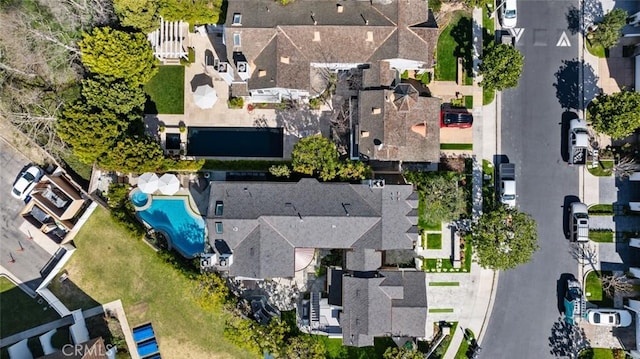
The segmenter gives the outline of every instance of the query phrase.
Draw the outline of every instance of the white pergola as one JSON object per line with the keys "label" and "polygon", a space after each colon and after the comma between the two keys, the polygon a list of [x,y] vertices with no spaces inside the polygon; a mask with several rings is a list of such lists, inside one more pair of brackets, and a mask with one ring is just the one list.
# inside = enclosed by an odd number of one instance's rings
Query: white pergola
{"label": "white pergola", "polygon": [[153,48],[154,55],[160,60],[171,59],[179,59],[181,58],[188,59],[188,54],[183,45],[185,37],[183,33],[184,29],[187,24],[181,21],[167,22],[166,23],[162,17],[160,19],[160,28],[149,34],[148,35],[148,40],[150,41]]}

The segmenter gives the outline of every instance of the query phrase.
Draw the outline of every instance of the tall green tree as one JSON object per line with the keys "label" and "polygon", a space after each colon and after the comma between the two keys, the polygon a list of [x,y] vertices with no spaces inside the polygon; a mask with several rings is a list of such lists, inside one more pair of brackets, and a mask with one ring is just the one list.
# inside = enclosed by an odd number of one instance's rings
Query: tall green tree
{"label": "tall green tree", "polygon": [[169,21],[175,21],[182,20],[194,25],[218,23],[221,11],[223,0],[161,0],[161,5],[159,11],[160,15]]}
{"label": "tall green tree", "polygon": [[56,130],[61,139],[71,146],[73,152],[81,161],[87,164],[92,164],[100,156],[112,147],[118,138],[122,136],[123,131],[127,128],[128,122],[110,112],[92,109],[81,103],[78,102],[70,106],[66,107],[56,124]]}
{"label": "tall green tree", "polygon": [[370,168],[361,161],[356,161],[348,160],[339,165],[338,176],[343,180],[362,180],[366,178],[370,171]]}
{"label": "tall green tree", "polygon": [[121,24],[126,27],[131,27],[139,30],[146,34],[151,32],[159,27],[158,6],[158,0],[114,0],[113,4],[115,12],[119,19]]}
{"label": "tall green tree", "polygon": [[106,79],[117,81],[125,81],[134,86],[143,85],[157,73],[157,60],[154,56],[151,46],[146,37],[143,33],[129,33],[107,27],[98,27],[85,34],[79,44],[82,56],[82,63],[89,71]]}
{"label": "tall green tree", "polygon": [[326,350],[324,345],[317,338],[317,336],[303,335],[305,336],[296,336],[289,339],[288,345],[284,357],[288,359],[326,359]]}
{"label": "tall green tree", "polygon": [[405,347],[390,347],[385,350],[383,357],[385,359],[424,359],[425,354],[414,349],[410,349]]}
{"label": "tall green tree", "polygon": [[340,164],[339,157],[335,144],[328,139],[319,135],[316,135],[303,138],[295,144],[292,153],[292,162],[293,170],[300,173],[311,175],[317,175],[323,180],[331,180],[337,176]]}
{"label": "tall green tree", "polygon": [[488,89],[502,90],[508,88],[512,88],[517,86],[522,72],[524,61],[524,57],[515,47],[504,44],[492,44],[485,49],[482,57],[482,61],[479,66],[479,71],[483,78],[480,85]]}
{"label": "tall green tree", "polygon": [[497,270],[505,270],[512,269],[521,264],[527,263],[538,248],[536,224],[532,217],[527,214],[502,206],[492,211],[483,213],[478,222],[473,225],[472,232],[472,244],[478,256],[479,263],[482,267]]}
{"label": "tall green tree", "polygon": [[146,99],[145,92],[141,86],[135,86],[123,81],[111,81],[107,79],[97,78],[89,78],[82,81],[82,92],[87,104],[93,107],[102,109],[109,112],[113,112],[119,114],[128,114],[134,111],[138,111],[141,115]]}
{"label": "tall green tree", "polygon": [[429,226],[438,225],[443,221],[455,220],[459,218],[461,214],[465,212],[466,207],[464,187],[458,184],[460,177],[456,172],[416,172],[410,171],[405,173],[405,177],[407,181],[417,186],[421,198],[420,206],[423,208],[420,220],[423,226]]}
{"label": "tall green tree", "polygon": [[625,137],[633,133],[640,125],[640,93],[633,91],[622,91],[611,95],[603,94],[598,96],[589,104],[588,108],[589,120],[596,131],[610,136],[614,138],[620,138]]}
{"label": "tall green tree", "polygon": [[133,137],[126,137],[120,141],[103,156],[99,158],[98,164],[103,168],[109,170],[130,173],[137,173],[158,171],[164,167],[164,156],[163,151],[158,143],[147,137],[143,138]]}
{"label": "tall green tree", "polygon": [[598,43],[605,48],[611,48],[617,44],[622,33],[621,32],[622,28],[626,25],[627,13],[624,9],[617,8],[608,12],[603,19],[598,25],[593,35],[594,42]]}

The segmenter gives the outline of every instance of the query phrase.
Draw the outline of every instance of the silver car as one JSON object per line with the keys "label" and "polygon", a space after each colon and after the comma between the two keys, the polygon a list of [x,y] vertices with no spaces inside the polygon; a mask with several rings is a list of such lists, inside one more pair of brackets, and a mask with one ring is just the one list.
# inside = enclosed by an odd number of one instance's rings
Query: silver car
{"label": "silver car", "polygon": [[628,310],[624,310],[604,308],[598,308],[594,309],[590,309],[586,311],[586,315],[589,323],[593,325],[615,327],[626,327],[630,325],[632,321],[632,316]]}
{"label": "silver car", "polygon": [[14,198],[24,200],[31,192],[35,185],[42,177],[44,173],[38,166],[32,166],[22,173],[20,177],[13,186],[11,193]]}

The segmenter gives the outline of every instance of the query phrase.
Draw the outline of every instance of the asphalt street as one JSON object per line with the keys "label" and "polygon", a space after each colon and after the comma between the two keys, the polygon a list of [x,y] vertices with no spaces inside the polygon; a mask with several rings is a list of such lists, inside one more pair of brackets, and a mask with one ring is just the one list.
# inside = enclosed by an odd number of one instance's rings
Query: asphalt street
{"label": "asphalt street", "polygon": [[52,256],[32,240],[27,239],[26,235],[19,231],[19,227],[23,222],[20,212],[25,206],[25,202],[14,198],[10,195],[12,187],[22,170],[26,169],[30,162],[27,158],[0,139],[0,187],[0,197],[2,205],[0,207],[0,265],[8,270],[22,282],[35,291],[41,280],[40,271]]}
{"label": "asphalt street", "polygon": [[553,325],[561,319],[558,282],[563,273],[577,273],[577,264],[569,252],[569,243],[564,234],[565,213],[563,208],[565,196],[578,196],[578,168],[568,166],[564,158],[562,137],[566,136],[562,123],[564,108],[578,105],[578,39],[576,33],[568,30],[574,26],[569,20],[579,5],[578,1],[538,1],[518,0],[518,28],[515,32],[519,37],[516,46],[525,56],[524,70],[518,88],[502,92],[501,151],[517,168],[518,205],[521,210],[532,215],[537,222],[540,248],[530,262],[515,269],[500,273],[494,306],[483,341],[481,358],[549,358],[557,356],[551,351],[559,344],[550,342]]}

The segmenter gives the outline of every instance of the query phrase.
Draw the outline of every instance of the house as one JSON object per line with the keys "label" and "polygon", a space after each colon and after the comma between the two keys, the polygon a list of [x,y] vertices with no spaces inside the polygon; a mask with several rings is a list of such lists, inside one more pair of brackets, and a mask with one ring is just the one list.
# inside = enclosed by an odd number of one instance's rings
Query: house
{"label": "house", "polygon": [[383,85],[390,69],[400,72],[407,70],[423,71],[432,68],[434,51],[437,40],[438,28],[425,0],[405,0],[401,1],[385,0],[339,2],[331,0],[299,1],[283,6],[268,0],[229,0],[224,35],[225,52],[218,53],[219,61],[217,72],[231,87],[233,96],[244,96],[251,102],[267,102],[278,103],[285,99],[303,100],[320,95],[326,87],[330,73],[357,68],[366,69],[365,87],[374,87]]}
{"label": "house", "polygon": [[368,182],[360,184],[338,183],[321,183],[314,179],[303,179],[296,183],[278,182],[212,182],[207,223],[211,245],[222,262],[220,269],[229,271],[230,276],[259,279],[284,277],[293,278],[297,267],[304,267],[295,262],[309,257],[303,254],[309,249],[347,249],[345,269],[355,271],[372,271],[381,267],[384,251],[392,249],[412,249],[419,238],[416,213],[411,205],[418,205],[409,199],[413,193],[412,185],[385,185],[381,182]]}
{"label": "house", "polygon": [[439,120],[441,100],[437,98],[420,96],[417,90],[410,83],[400,83],[391,89],[363,90],[359,92],[358,119],[355,129],[354,140],[352,144],[352,157],[366,156],[368,158],[383,161],[431,162],[438,162],[440,157]]}
{"label": "house", "polygon": [[323,183],[308,178],[295,182],[211,182],[210,203],[207,221],[211,246],[214,250],[213,261],[217,269],[239,279],[292,278],[296,272],[308,266],[316,249],[344,249],[344,269],[330,272],[329,298],[321,299],[319,293],[311,293],[310,300],[299,306],[309,332],[342,337],[345,345],[360,346],[372,345],[375,336],[397,335],[424,338],[427,312],[425,273],[413,270],[381,270],[386,249],[413,249],[419,238],[417,226],[417,197],[411,185],[387,185],[381,180],[364,181],[360,184],[338,183]]}
{"label": "house", "polygon": [[81,211],[85,206],[86,201],[80,189],[61,171],[57,171],[52,174],[44,176],[39,183],[37,183],[30,195],[31,199],[22,211],[21,214],[26,220],[48,235],[58,243],[64,239],[67,234],[74,226]]}

